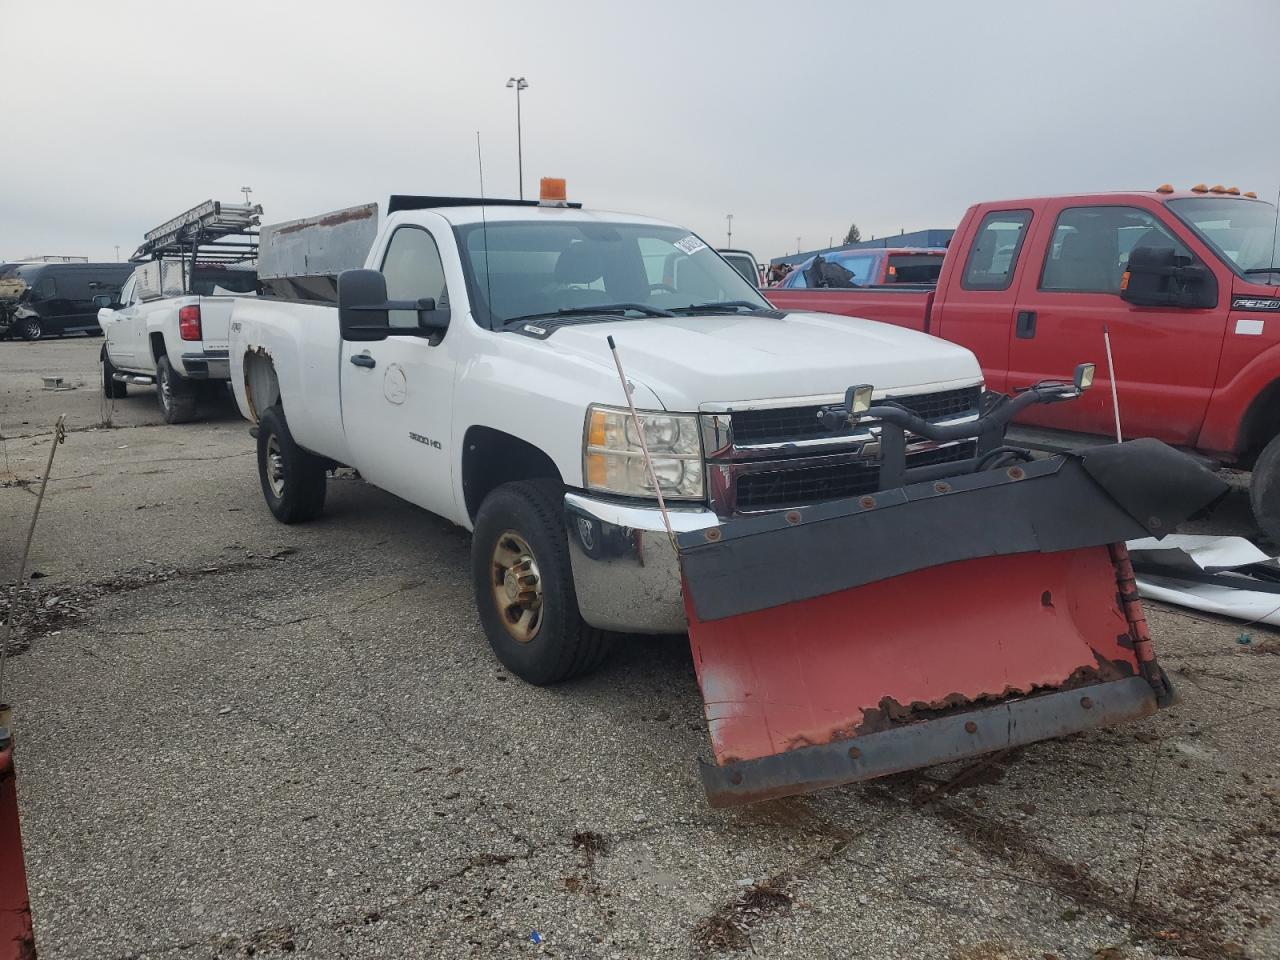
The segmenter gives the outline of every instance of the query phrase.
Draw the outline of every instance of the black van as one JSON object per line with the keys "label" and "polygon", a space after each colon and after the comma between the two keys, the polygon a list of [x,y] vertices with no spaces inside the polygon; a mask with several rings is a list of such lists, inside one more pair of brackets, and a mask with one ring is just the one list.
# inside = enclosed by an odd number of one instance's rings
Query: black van
{"label": "black van", "polygon": [[34,340],[49,336],[77,332],[101,335],[94,298],[106,294],[115,300],[122,286],[136,267],[132,263],[32,262],[4,265],[0,272],[0,338],[11,336]]}

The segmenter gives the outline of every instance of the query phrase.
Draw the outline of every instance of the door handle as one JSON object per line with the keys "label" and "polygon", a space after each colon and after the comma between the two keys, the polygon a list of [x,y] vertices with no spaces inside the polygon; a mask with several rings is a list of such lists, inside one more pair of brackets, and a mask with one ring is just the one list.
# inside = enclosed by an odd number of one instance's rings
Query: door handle
{"label": "door handle", "polygon": [[351,363],[360,367],[372,369],[376,366],[376,360],[371,356],[367,354],[357,354],[350,357]]}
{"label": "door handle", "polygon": [[1030,339],[1035,337],[1036,329],[1036,311],[1019,311],[1016,318],[1015,331],[1016,337],[1022,339]]}

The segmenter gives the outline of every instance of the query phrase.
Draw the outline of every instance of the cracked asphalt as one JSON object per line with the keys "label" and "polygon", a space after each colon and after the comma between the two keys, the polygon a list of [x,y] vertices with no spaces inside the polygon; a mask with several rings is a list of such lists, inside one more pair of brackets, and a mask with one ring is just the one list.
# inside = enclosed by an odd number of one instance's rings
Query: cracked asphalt
{"label": "cracked asphalt", "polygon": [[[694,763],[710,753],[689,652],[683,640],[630,639],[596,676],[547,690],[512,679],[489,653],[471,604],[465,533],[347,476],[331,481],[325,517],[297,528],[278,526],[262,504],[248,429],[229,402],[211,404],[202,423],[163,426],[148,388],[104,408],[98,385],[97,339],[0,344],[0,577],[12,578],[57,414],[67,413],[69,433],[54,463],[30,567],[40,575],[22,591],[6,698],[15,703],[19,789],[37,940],[41,958],[353,957],[569,957],[1019,958],[1280,957],[1280,635],[1147,605],[1157,648],[1183,702],[1141,723],[1035,745],[972,768],[951,767],[724,812],[706,807]],[[1238,494],[1208,526],[1228,533],[1247,528],[1247,509]],[[41,376],[81,385],[66,391],[42,390]]]}

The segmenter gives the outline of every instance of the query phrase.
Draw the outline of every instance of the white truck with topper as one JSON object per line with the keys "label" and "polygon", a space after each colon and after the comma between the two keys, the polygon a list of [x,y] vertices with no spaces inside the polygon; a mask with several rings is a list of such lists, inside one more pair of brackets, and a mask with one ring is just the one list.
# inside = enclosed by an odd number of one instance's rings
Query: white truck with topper
{"label": "white truck with topper", "polygon": [[[498,657],[518,676],[537,684],[581,674],[601,662],[614,632],[680,633],[687,623],[675,546],[668,535],[606,338],[616,339],[672,526],[677,533],[712,529],[727,518],[781,511],[859,495],[879,450],[874,427],[831,431],[821,416],[857,382],[935,425],[977,419],[983,390],[980,368],[970,351],[926,335],[879,323],[803,312],[779,313],[725,260],[689,230],[645,217],[585,210],[574,203],[393,196],[380,226],[376,203],[262,229],[259,273],[264,296],[237,301],[229,330],[231,379],[238,405],[255,426],[261,487],[273,515],[286,524],[315,518],[323,510],[327,472],[340,465],[355,467],[366,481],[473,531],[472,574],[481,623]],[[935,442],[911,435],[906,452],[909,465],[937,464],[969,455],[963,441]]]}

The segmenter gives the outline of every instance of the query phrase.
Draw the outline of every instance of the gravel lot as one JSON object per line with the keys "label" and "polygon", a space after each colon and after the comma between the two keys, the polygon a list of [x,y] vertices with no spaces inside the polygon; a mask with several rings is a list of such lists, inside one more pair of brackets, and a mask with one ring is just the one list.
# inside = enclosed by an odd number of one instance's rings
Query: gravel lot
{"label": "gravel lot", "polygon": [[[170,958],[300,954],[318,957],[637,957],[954,958],[1280,957],[1280,636],[1205,620],[1167,609],[1148,610],[1159,650],[1184,702],[1140,724],[1033,746],[987,766],[957,788],[930,798],[931,789],[960,771],[951,767],[725,813],[707,808],[693,764],[710,753],[689,652],[683,640],[631,640],[599,675],[554,689],[534,689],[508,676],[489,652],[471,605],[465,533],[349,477],[331,481],[327,515],[300,528],[277,525],[262,503],[248,429],[228,400],[198,424],[163,426],[148,388],[103,408],[95,339],[0,343],[0,578],[12,578],[57,413],[69,414],[32,556],[36,578],[20,602],[22,652],[9,662],[9,698],[17,704],[19,783],[38,944],[42,958]],[[1247,514],[1237,495],[1212,529],[1238,532]],[[42,390],[41,376],[81,384],[69,391]]]}

